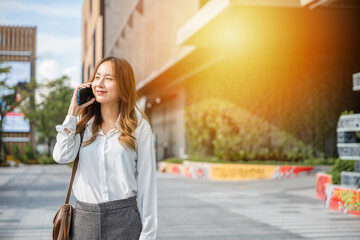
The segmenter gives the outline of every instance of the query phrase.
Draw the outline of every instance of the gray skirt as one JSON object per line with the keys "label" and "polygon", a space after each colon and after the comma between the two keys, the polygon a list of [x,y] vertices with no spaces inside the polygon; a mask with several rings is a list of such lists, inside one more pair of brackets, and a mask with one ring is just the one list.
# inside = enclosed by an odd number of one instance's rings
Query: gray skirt
{"label": "gray skirt", "polygon": [[142,225],[139,211],[137,205],[136,196],[135,196],[125,199],[96,204],[82,202],[78,200],[76,202],[75,210],[72,216],[70,235],[72,240],[86,240],[90,239],[97,240],[109,240],[113,239],[120,240],[138,240],[142,230]]}

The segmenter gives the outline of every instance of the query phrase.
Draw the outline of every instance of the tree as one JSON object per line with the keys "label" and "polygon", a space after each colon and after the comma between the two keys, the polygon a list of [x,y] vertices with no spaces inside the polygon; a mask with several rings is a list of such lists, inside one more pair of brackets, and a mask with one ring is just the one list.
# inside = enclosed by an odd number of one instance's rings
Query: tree
{"label": "tree", "polygon": [[7,74],[11,71],[11,67],[9,66],[5,66],[5,67],[0,64],[0,97],[1,95],[0,104],[0,165],[1,165],[6,162],[5,145],[4,147],[3,140],[3,123],[4,117],[7,113],[11,111],[17,106],[21,103],[20,102],[16,102],[16,91],[18,86],[10,86],[7,82]]}
{"label": "tree", "polygon": [[30,102],[23,106],[23,111],[25,116],[29,121],[33,121],[37,130],[39,134],[39,143],[46,143],[48,149],[47,155],[51,157],[51,147],[55,141],[57,132],[55,126],[63,121],[67,113],[68,107],[74,91],[69,85],[69,78],[66,76],[62,76],[62,77],[49,82],[46,84],[34,86],[39,90],[47,91],[47,93],[40,93],[41,102],[35,106],[35,111],[28,110]]}
{"label": "tree", "polygon": [[29,102],[23,106],[23,111],[25,116],[29,121],[33,121],[37,130],[39,134],[39,143],[46,143],[48,147],[47,155],[51,157],[51,147],[55,141],[57,132],[55,126],[63,121],[67,113],[68,109],[74,90],[70,87],[69,82],[69,78],[66,76],[62,76],[62,77],[49,82],[44,85],[39,85],[35,88],[49,91],[46,93],[41,93],[39,98],[43,99],[40,103],[36,105],[34,111],[29,110]]}

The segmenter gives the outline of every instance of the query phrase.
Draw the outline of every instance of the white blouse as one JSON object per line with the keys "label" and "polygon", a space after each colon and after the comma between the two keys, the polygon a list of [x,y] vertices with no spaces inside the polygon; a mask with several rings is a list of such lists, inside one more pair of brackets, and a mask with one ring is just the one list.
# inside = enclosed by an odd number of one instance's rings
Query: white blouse
{"label": "white blouse", "polygon": [[[106,135],[100,130],[95,140],[89,145],[85,147],[81,146],[79,156],[79,165],[74,179],[73,188],[73,192],[76,198],[81,201],[91,203],[98,203],[128,198],[136,195],[143,228],[139,240],[152,240],[156,238],[157,226],[157,189],[156,168],[154,144],[154,139],[151,127],[147,121],[143,119],[140,113],[136,110],[138,121],[138,125],[135,131],[136,143],[136,151],[129,147],[126,149],[119,143],[118,138],[120,134],[120,129],[118,128],[119,116],[116,122],[116,128],[109,131]],[[75,134],[78,119],[74,116],[67,115],[62,125],[57,125],[56,129],[58,133],[53,155],[54,160],[59,163],[68,163],[74,161],[77,155],[80,145],[80,134]],[[87,124],[85,129],[83,143],[92,136],[91,125],[94,117]],[[67,135],[66,129],[72,132]]]}

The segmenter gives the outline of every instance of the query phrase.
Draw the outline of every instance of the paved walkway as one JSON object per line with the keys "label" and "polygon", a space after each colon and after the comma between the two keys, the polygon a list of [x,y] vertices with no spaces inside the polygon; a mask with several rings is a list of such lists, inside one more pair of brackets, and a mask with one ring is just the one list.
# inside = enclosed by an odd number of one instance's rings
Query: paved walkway
{"label": "paved walkway", "polygon": [[[158,200],[159,206],[158,227],[158,240],[195,240],[280,239],[360,239],[359,217],[323,209],[322,201],[315,198],[315,177],[311,176],[281,180],[276,180],[244,182],[224,182],[200,181],[158,173]],[[64,201],[71,169],[63,165],[51,165],[49,166],[22,166],[18,168],[0,168],[0,239],[51,239],[52,219],[57,209]],[[74,204],[73,196],[70,203]]]}

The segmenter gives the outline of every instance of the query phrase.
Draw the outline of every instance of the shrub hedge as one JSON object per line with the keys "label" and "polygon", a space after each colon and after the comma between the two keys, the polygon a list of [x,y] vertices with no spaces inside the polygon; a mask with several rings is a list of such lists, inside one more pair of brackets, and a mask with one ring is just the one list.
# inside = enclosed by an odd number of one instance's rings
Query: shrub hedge
{"label": "shrub hedge", "polygon": [[340,184],[341,182],[341,172],[344,171],[352,172],[354,171],[354,167],[355,165],[353,160],[346,160],[336,159],[336,160],[330,171],[331,179],[332,184]]}
{"label": "shrub hedge", "polygon": [[191,105],[185,108],[185,118],[186,130],[189,146],[189,152],[192,158],[201,158],[215,156],[222,161],[257,160],[292,161],[295,162],[306,160],[314,157],[314,151],[310,145],[308,145],[264,120],[259,118],[231,103],[227,101],[216,99],[209,99],[196,104]]}

